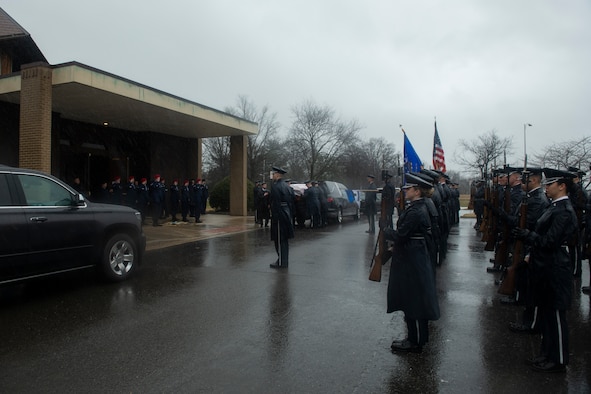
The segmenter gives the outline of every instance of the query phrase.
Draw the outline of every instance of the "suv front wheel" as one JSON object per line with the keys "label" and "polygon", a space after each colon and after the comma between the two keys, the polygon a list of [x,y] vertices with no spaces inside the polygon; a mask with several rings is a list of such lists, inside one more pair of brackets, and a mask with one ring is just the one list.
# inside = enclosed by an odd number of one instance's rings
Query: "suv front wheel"
{"label": "suv front wheel", "polygon": [[116,234],[109,239],[106,243],[104,249],[101,263],[101,267],[106,278],[111,281],[122,281],[128,278],[135,270],[137,261],[138,251],[134,241],[127,234]]}

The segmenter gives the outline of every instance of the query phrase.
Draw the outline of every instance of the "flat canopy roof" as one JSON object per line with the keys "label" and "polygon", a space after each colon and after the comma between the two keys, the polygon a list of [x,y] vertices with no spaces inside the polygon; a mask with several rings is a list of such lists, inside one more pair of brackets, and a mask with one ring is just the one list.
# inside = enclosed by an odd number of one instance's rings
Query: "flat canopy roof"
{"label": "flat canopy roof", "polygon": [[[206,138],[211,137],[256,135],[258,131],[257,124],[199,104],[166,93],[102,71],[76,62],[53,65],[52,88],[52,111],[60,114],[62,118],[98,125],[108,124],[109,127],[138,132],[148,131],[188,138]],[[0,77],[0,100],[20,105],[21,73]]]}

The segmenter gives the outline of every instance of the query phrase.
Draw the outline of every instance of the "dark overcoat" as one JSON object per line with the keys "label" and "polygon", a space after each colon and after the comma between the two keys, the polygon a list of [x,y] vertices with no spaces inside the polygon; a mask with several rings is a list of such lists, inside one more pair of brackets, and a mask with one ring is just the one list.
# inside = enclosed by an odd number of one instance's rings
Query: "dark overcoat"
{"label": "dark overcoat", "polygon": [[430,236],[430,222],[428,210],[423,198],[412,202],[401,214],[398,221],[396,230],[387,229],[384,233],[386,238],[394,241],[394,250],[388,285],[387,302],[387,313],[402,310],[407,318],[418,320],[424,319],[431,320],[436,320],[440,317],[440,313],[435,284],[435,277],[427,245],[427,241]]}
{"label": "dark overcoat", "polygon": [[294,232],[292,216],[295,195],[293,190],[282,178],[273,183],[270,193],[271,215],[271,239],[275,240],[278,234],[277,225],[282,238],[294,238]]}
{"label": "dark overcoat", "polygon": [[368,216],[375,215],[377,212],[377,208],[376,204],[377,200],[377,188],[374,182],[368,183],[367,189],[370,190],[365,193],[365,214]]}
{"label": "dark overcoat", "polygon": [[532,246],[530,260],[532,275],[532,288],[534,305],[560,310],[565,310],[570,307],[572,295],[573,277],[569,255],[566,245],[577,229],[576,215],[569,199],[565,198],[552,202],[548,208],[537,221],[535,231],[530,232],[524,241]]}
{"label": "dark overcoat", "polygon": [[270,199],[269,192],[266,188],[259,188],[258,192],[257,203],[257,207],[256,207],[258,215],[258,219],[263,219],[268,220],[270,217],[269,203]]}

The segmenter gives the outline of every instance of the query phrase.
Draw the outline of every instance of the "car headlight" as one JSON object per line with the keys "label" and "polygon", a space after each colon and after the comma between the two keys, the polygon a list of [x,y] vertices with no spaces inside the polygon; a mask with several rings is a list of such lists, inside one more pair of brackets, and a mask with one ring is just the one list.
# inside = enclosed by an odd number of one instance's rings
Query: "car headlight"
{"label": "car headlight", "polygon": [[141,213],[137,211],[133,212],[135,213],[135,216],[137,220],[141,223]]}

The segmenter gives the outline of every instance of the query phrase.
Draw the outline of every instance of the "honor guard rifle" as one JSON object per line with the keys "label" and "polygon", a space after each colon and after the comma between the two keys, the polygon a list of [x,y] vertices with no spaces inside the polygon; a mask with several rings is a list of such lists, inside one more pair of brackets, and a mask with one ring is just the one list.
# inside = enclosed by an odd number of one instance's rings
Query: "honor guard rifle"
{"label": "honor guard rifle", "polygon": [[[369,280],[379,282],[381,281],[382,265],[391,257],[391,253],[387,249],[387,243],[384,236],[384,229],[382,227],[392,219],[388,217],[393,207],[395,195],[391,196],[384,192],[387,186],[386,184],[382,191],[381,207],[379,231],[370,266],[371,266]],[[382,170],[382,180],[387,183],[387,178],[391,176],[389,174],[386,170]],[[402,201],[402,207],[404,207],[404,199],[402,195],[402,188],[400,194],[400,198]]]}

